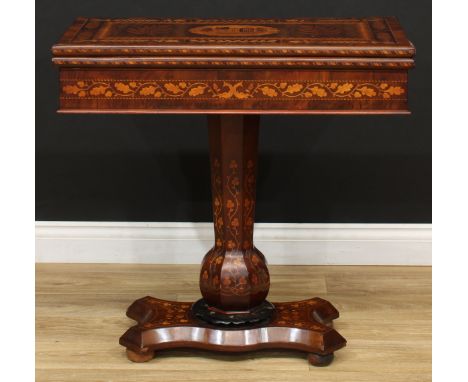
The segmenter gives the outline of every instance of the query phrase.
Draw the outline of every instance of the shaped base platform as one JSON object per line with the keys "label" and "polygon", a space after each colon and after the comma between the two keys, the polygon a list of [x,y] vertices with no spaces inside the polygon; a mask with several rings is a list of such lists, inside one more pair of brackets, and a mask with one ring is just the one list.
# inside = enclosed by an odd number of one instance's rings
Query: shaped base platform
{"label": "shaped base platform", "polygon": [[118,342],[127,349],[127,355],[130,360],[136,362],[144,362],[152,359],[156,351],[177,348],[195,348],[213,351],[230,352],[243,352],[264,349],[293,349],[309,353],[309,363],[318,366],[328,365],[333,359],[333,353],[346,345],[346,341],[332,326],[332,321],[340,316],[338,312],[328,301],[318,298],[314,298],[297,302],[273,303],[275,310],[270,322],[261,324],[230,327],[210,324],[197,318],[192,312],[192,303],[166,301],[147,296],[136,301],[127,309],[127,316],[137,321],[138,324],[128,329]]}

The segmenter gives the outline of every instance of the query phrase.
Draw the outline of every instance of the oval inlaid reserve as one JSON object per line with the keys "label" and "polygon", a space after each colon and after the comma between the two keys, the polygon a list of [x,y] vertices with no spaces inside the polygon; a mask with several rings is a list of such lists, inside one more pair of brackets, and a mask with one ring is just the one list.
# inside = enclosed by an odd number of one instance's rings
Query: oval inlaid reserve
{"label": "oval inlaid reserve", "polygon": [[222,37],[233,36],[240,36],[244,37],[249,36],[259,36],[270,35],[278,33],[279,29],[267,26],[253,25],[210,25],[206,26],[201,26],[190,28],[188,32],[199,35]]}

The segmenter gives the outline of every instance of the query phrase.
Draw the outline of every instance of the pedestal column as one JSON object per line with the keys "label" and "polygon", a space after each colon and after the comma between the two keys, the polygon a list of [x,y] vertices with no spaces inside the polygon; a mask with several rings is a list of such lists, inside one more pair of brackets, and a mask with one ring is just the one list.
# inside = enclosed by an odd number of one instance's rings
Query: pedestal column
{"label": "pedestal column", "polygon": [[204,256],[200,276],[200,289],[206,303],[212,308],[226,314],[246,313],[261,305],[267,296],[269,289],[269,274],[265,258],[261,252],[254,247],[253,240],[255,205],[259,116],[251,115],[216,115],[208,117],[211,171],[212,201],[215,241],[213,248]]}

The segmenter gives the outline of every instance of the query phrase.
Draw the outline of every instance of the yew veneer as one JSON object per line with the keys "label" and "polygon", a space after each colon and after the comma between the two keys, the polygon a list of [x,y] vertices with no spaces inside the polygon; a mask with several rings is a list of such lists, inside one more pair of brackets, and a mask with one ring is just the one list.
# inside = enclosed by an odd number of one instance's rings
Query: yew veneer
{"label": "yew veneer", "polygon": [[163,113],[178,114],[201,113],[208,115],[213,213],[215,240],[214,246],[203,258],[200,275],[201,300],[193,303],[166,301],[151,297],[140,298],[128,308],[127,315],[138,322],[120,337],[120,344],[126,347],[129,359],[139,362],[151,359],[156,351],[169,348],[190,347],[217,351],[240,352],[265,348],[297,349],[309,353],[309,361],[316,366],[331,363],[335,351],[345,346],[346,341],[331,325],[340,314],[329,302],[319,298],[287,303],[267,302],[270,280],[265,258],[253,243],[259,116],[263,114],[407,114],[407,73],[414,65],[414,47],[407,39],[397,20],[391,17],[324,19],[114,19],[78,18],[53,48],[53,61],[60,69],[60,113]]}

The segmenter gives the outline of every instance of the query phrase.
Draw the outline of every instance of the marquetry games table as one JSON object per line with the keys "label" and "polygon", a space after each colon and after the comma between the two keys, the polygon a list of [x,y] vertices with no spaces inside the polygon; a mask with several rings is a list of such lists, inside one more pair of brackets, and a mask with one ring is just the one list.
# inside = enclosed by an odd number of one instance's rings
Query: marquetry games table
{"label": "marquetry games table", "polygon": [[314,365],[326,365],[331,362],[335,351],[345,346],[346,340],[332,327],[332,321],[340,315],[330,302],[317,297],[301,301],[274,304],[267,300],[270,279],[265,257],[253,244],[258,133],[261,114],[407,114],[407,71],[414,66],[414,47],[407,39],[397,20],[392,17],[338,19],[115,19],[77,18],[52,50],[54,62],[60,69],[60,113],[177,114],[204,114],[208,116],[213,214],[215,243],[203,259],[199,279],[202,298],[195,302],[166,301],[147,296],[133,302],[126,314],[138,323],[126,331],[120,339],[130,360],[137,362],[149,361],[157,350],[185,347],[227,352],[240,352],[269,348],[295,349],[309,353],[309,362]]}

